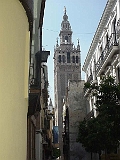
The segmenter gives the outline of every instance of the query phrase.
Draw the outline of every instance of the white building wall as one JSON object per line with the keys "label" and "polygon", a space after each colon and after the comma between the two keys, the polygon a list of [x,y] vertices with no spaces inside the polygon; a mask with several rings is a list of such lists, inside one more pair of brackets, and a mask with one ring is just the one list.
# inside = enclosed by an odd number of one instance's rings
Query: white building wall
{"label": "white building wall", "polygon": [[[90,74],[91,76],[91,72],[93,76],[93,80],[91,80],[91,85],[96,78],[97,80],[99,85],[100,79],[100,77],[103,75],[110,75],[116,77],[116,81],[118,81],[118,67],[120,67],[120,54],[119,56],[120,36],[120,0],[108,0],[104,11],[101,18],[97,29],[92,42],[84,63],[83,68],[84,73],[85,71],[86,77],[85,79],[86,83],[89,79]],[[92,109],[91,99],[90,94],[87,94],[87,96],[89,100],[90,109]],[[114,42],[115,38],[115,32],[116,34],[116,39],[118,43],[119,44],[115,46]],[[109,50],[105,49],[107,48],[106,44],[108,44]],[[101,69],[99,69],[97,71],[97,67]],[[103,58],[103,63],[102,60],[102,56]],[[107,41],[107,37],[108,35],[108,39]],[[94,96],[94,100],[95,102],[95,98]],[[96,65],[93,64],[97,63],[96,64]],[[97,62],[99,61],[100,63]],[[114,23],[115,20],[115,24]]]}

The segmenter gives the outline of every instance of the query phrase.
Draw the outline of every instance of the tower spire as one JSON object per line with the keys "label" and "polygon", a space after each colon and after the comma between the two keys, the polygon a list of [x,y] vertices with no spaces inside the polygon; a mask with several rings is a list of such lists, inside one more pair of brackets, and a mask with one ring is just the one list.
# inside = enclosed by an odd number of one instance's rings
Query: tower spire
{"label": "tower spire", "polygon": [[60,37],[60,44],[72,44],[72,32],[70,24],[68,20],[68,17],[66,12],[66,8],[64,5],[64,12],[63,19],[61,25],[61,30],[59,35]]}
{"label": "tower spire", "polygon": [[64,15],[66,15],[66,7],[64,5]]}
{"label": "tower spire", "polygon": [[80,50],[79,37],[77,40],[78,42],[77,49]]}
{"label": "tower spire", "polygon": [[77,39],[78,41],[78,46],[79,44],[79,38]]}
{"label": "tower spire", "polygon": [[66,7],[64,5],[64,12],[63,21],[68,21],[68,17],[66,13]]}

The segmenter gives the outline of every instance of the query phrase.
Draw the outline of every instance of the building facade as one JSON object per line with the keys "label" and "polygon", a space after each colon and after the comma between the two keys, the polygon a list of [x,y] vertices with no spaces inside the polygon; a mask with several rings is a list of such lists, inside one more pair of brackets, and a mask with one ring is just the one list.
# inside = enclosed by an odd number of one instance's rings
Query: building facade
{"label": "building facade", "polygon": [[29,75],[29,101],[27,119],[28,124],[27,127],[27,159],[30,160],[34,159],[39,160],[43,160],[45,156],[44,153],[44,139],[45,131],[44,120],[46,115],[45,114],[45,110],[47,109],[48,93],[48,79],[47,64],[46,66],[48,55],[51,53],[48,51],[42,51],[42,29],[44,13],[45,5],[45,0],[35,0],[34,2],[33,27],[32,33],[31,50],[30,58]]}
{"label": "building facade", "polygon": [[0,19],[1,23],[0,28],[0,48],[1,52],[0,57],[1,55],[0,66],[1,64],[0,71],[1,78],[0,83],[0,113],[1,111],[0,122],[1,125],[0,130],[0,159],[8,160],[26,160],[27,134],[27,122],[28,100],[28,90],[29,64],[30,46],[32,29],[33,15],[33,1],[21,0],[10,0],[6,1],[2,0],[0,3]]}
{"label": "building facade", "polygon": [[[42,4],[42,0],[35,0],[33,3],[34,8],[33,11],[33,28],[32,32],[31,51],[30,57],[29,76],[29,102],[28,106],[27,125],[27,160],[35,159],[38,160],[42,159],[42,154],[40,154],[40,152],[42,149],[42,137],[40,133],[39,131],[38,133],[39,124],[39,120],[40,102],[40,85],[37,86],[37,83],[39,84],[39,83],[34,81],[38,81],[36,79],[38,73],[39,75],[40,69],[37,72],[36,70],[36,63],[40,66],[39,61],[35,59],[35,55],[40,49],[40,36],[39,38],[40,32],[39,23],[40,19],[40,15],[43,11],[41,9]],[[39,80],[40,82],[40,77]]]}
{"label": "building facade", "polygon": [[[120,82],[120,52],[119,48],[120,44],[119,45],[120,37],[120,1],[118,0],[108,0],[97,29],[92,42],[86,58],[82,69],[85,73],[86,77],[85,80],[86,82],[90,82],[91,84],[95,83],[99,83],[100,77],[104,75],[106,75],[104,76],[110,75],[116,78],[116,82]],[[95,117],[96,115],[96,113],[94,109],[95,108],[94,104],[95,102],[95,98],[89,93],[89,89],[85,91],[85,96],[88,97],[90,106],[89,111],[93,110],[94,112]]]}
{"label": "building facade", "polygon": [[[88,114],[89,105],[88,101],[84,96],[84,80],[69,80],[67,94],[65,98],[64,104],[63,109],[64,107],[63,119],[64,119],[63,123],[64,129],[63,140],[64,154],[64,159],[67,160],[75,160],[79,159],[84,160],[91,160],[91,153],[87,152],[81,143],[77,142],[78,133],[79,127],[79,122],[83,121],[86,118],[88,118],[87,112]],[[97,160],[99,159],[97,154],[93,153],[92,156],[92,160]]]}
{"label": "building facade", "polygon": [[70,24],[68,20],[68,17],[66,13],[66,9],[65,9],[62,23],[61,24],[61,28],[59,36],[60,38],[60,45],[58,44],[58,40],[57,38],[57,43],[55,48],[54,51],[54,90],[55,100],[55,104],[56,116],[55,114],[56,122],[55,120],[56,124],[54,125],[58,125],[59,129],[59,146],[61,151],[61,155],[63,154],[62,139],[63,126],[62,121],[63,103],[63,99],[66,93],[66,88],[68,85],[68,81],[69,79],[73,80],[77,80],[81,78],[81,72],[80,53],[80,49],[79,40],[77,47],[74,46],[72,40],[72,32]]}
{"label": "building facade", "polygon": [[[120,1],[118,0],[108,0],[106,6],[104,10],[98,26],[94,36],[90,47],[83,66],[83,71],[84,71],[86,75],[86,79],[85,80],[86,82],[90,82],[92,84],[99,84],[101,76],[108,76],[110,75],[116,78],[116,82],[120,83]],[[90,115],[92,115],[91,112],[96,118],[97,114],[95,107],[96,98],[92,95],[89,89],[88,88],[85,92],[84,96],[88,99],[89,103],[89,111]]]}

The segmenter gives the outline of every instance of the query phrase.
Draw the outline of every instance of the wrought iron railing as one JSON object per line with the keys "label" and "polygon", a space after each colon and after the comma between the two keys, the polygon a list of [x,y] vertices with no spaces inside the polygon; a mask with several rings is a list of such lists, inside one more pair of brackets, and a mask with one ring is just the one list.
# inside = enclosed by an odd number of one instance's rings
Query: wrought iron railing
{"label": "wrought iron railing", "polygon": [[117,37],[116,33],[112,33],[103,51],[102,51],[101,55],[98,60],[96,64],[96,73],[98,73],[105,61],[108,57],[110,55],[111,51],[112,50],[114,46],[118,46]]}
{"label": "wrought iron railing", "polygon": [[34,72],[34,67],[35,67],[34,63],[31,63],[30,66],[30,75],[29,79],[30,77],[29,81],[30,87],[32,87],[39,86],[39,82],[38,82],[37,78],[33,78],[35,77]]}

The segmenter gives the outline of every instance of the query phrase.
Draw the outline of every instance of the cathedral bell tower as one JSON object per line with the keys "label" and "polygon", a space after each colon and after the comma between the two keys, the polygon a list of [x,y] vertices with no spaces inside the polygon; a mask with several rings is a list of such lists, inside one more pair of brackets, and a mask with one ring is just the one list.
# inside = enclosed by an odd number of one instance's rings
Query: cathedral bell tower
{"label": "cathedral bell tower", "polygon": [[66,7],[65,9],[62,23],[61,24],[61,30],[59,35],[60,39],[60,44],[71,44],[72,42],[72,33],[70,24],[68,20],[68,17],[66,13]]}
{"label": "cathedral bell tower", "polygon": [[66,8],[65,7],[64,12],[63,19],[61,24],[61,28],[59,36],[60,38],[60,45],[57,38],[57,42],[56,45],[54,48],[54,87],[55,105],[56,113],[55,117],[57,121],[56,125],[58,126],[59,130],[59,144],[61,152],[62,155],[62,149],[63,151],[62,144],[62,133],[63,129],[62,116],[63,108],[62,103],[63,105],[63,99],[66,94],[66,89],[68,85],[68,80],[76,80],[76,81],[81,79],[81,63],[80,52],[80,48],[79,39],[78,42],[77,47],[74,46],[72,42],[72,33],[71,26],[68,20],[68,17],[66,12]]}

